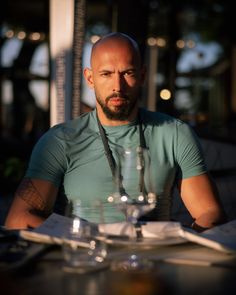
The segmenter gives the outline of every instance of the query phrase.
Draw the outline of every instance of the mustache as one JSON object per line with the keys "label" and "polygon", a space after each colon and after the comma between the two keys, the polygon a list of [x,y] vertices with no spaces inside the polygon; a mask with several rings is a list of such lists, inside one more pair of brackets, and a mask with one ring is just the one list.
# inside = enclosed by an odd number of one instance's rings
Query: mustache
{"label": "mustache", "polygon": [[124,99],[129,100],[129,96],[123,93],[112,93],[112,94],[106,97],[106,101],[107,101],[112,98],[116,98],[119,97]]}

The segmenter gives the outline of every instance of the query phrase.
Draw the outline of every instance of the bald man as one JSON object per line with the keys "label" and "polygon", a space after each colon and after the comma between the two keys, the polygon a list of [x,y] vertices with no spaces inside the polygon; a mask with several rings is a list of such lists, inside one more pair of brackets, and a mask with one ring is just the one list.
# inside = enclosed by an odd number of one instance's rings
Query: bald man
{"label": "bald man", "polygon": [[[92,199],[98,199],[104,203],[104,214],[106,222],[116,222],[124,220],[124,216],[107,203],[107,198],[113,191],[113,178],[108,156],[112,157],[112,153],[119,146],[135,150],[140,144],[140,134],[138,126],[140,125],[146,145],[150,151],[152,167],[155,172],[155,189],[159,197],[155,220],[171,220],[172,191],[176,184],[183,202],[194,220],[193,228],[200,231],[224,221],[224,213],[219,203],[217,193],[208,175],[199,143],[195,135],[188,125],[170,116],[157,112],[150,112],[139,107],[140,95],[140,90],[145,79],[145,69],[142,63],[137,43],[127,35],[119,33],[113,33],[105,36],[94,44],[91,55],[91,68],[84,68],[84,76],[89,86],[94,90],[96,98],[96,109],[73,120],[53,127],[39,140],[34,149],[25,176],[16,192],[14,200],[6,220],[6,228],[18,228],[37,227],[53,212],[56,203],[64,196],[66,200],[79,198],[86,204]],[[96,221],[96,216],[80,216],[90,221]],[[109,152],[107,156],[106,144]]]}

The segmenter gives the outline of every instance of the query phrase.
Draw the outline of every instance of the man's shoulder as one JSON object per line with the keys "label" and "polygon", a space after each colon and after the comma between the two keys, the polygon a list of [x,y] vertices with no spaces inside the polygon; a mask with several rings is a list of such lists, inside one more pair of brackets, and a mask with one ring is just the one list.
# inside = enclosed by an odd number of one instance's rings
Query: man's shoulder
{"label": "man's shoulder", "polygon": [[184,122],[177,118],[162,112],[156,111],[150,111],[146,109],[141,109],[141,116],[143,123],[155,125],[160,126],[165,126],[172,125],[170,126],[176,125],[180,125],[184,124]]}
{"label": "man's shoulder", "polygon": [[49,138],[54,138],[60,140],[69,140],[74,138],[78,138],[79,135],[84,134],[88,132],[90,133],[93,132],[94,120],[94,116],[93,111],[91,112],[85,113],[80,116],[77,118],[61,123],[55,125],[50,128],[44,135],[44,137]]}
{"label": "man's shoulder", "polygon": [[74,119],[66,121],[67,122],[60,123],[50,128],[50,131],[54,133],[61,133],[59,132],[65,133],[65,132],[69,134],[72,133],[76,132],[76,133],[81,131],[86,128],[91,128],[89,127],[93,125],[94,117],[93,110],[92,112],[85,113]]}

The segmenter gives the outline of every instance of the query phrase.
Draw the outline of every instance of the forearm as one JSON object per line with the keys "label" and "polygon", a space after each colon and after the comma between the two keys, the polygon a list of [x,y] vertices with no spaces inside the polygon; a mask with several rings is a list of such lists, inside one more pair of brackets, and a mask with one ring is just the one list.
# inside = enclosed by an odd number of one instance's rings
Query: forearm
{"label": "forearm", "polygon": [[33,227],[33,228],[38,226],[51,214],[52,210],[55,200],[57,193],[57,188],[53,186],[50,182],[39,180],[24,179],[17,190],[17,191],[14,199],[5,222],[5,226],[8,228],[16,228],[14,229]]}
{"label": "forearm", "polygon": [[19,229],[34,228],[39,226],[45,219],[45,217],[37,215],[29,210],[23,209],[25,210],[17,210],[17,212],[13,210],[10,211],[6,219],[5,224],[6,228],[11,229]]}
{"label": "forearm", "polygon": [[221,210],[217,208],[214,208],[205,212],[204,214],[197,216],[192,224],[192,228],[197,231],[200,232],[218,225],[225,223],[227,220],[225,213]]}
{"label": "forearm", "polygon": [[216,187],[208,175],[208,174],[201,175],[182,180],[179,185],[180,189],[180,193],[183,201],[186,207],[194,220],[192,227],[196,230],[200,231],[205,229],[211,228],[219,224],[226,222],[226,215],[223,207],[219,199],[219,196]]}

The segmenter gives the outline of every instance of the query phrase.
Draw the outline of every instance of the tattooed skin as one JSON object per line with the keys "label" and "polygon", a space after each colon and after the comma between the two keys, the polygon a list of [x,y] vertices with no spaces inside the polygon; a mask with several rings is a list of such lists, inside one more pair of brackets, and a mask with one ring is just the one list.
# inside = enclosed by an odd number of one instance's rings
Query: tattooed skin
{"label": "tattooed skin", "polygon": [[38,191],[35,187],[30,179],[24,179],[18,188],[16,193],[19,198],[23,199],[26,203],[32,207],[32,209],[37,211],[44,212],[48,211],[47,208],[46,202],[44,201],[42,197]]}

